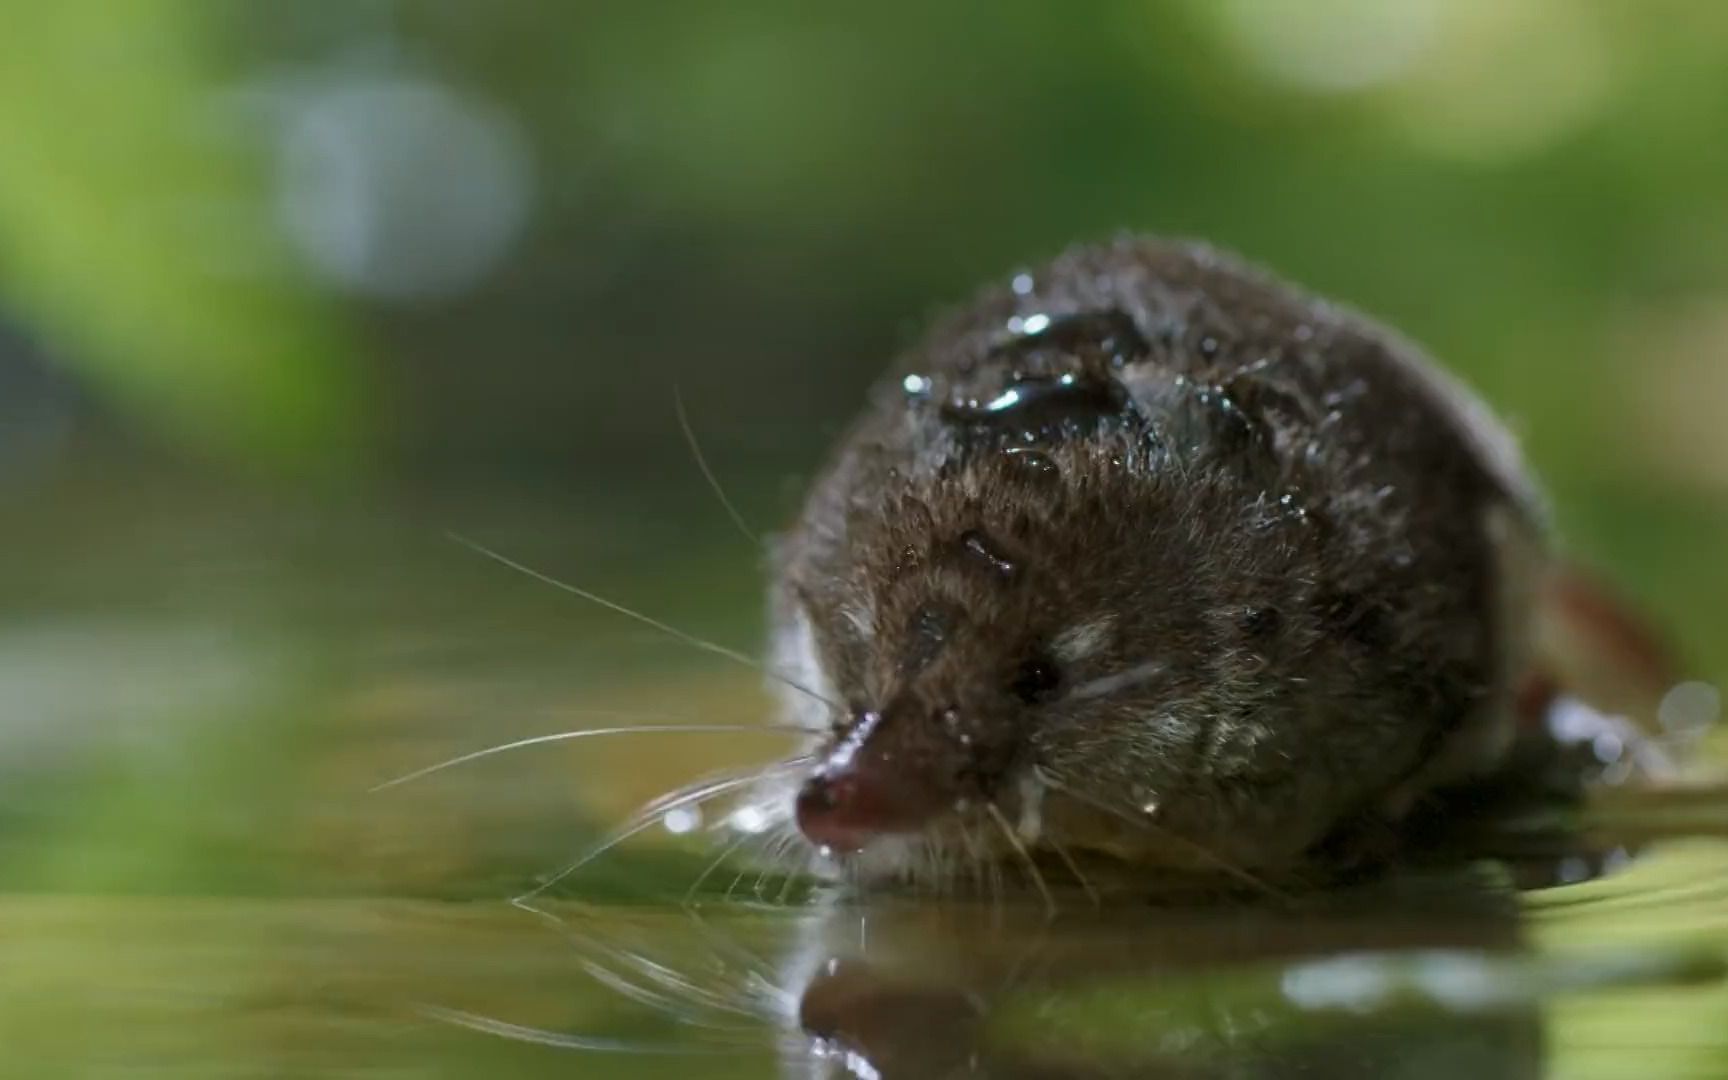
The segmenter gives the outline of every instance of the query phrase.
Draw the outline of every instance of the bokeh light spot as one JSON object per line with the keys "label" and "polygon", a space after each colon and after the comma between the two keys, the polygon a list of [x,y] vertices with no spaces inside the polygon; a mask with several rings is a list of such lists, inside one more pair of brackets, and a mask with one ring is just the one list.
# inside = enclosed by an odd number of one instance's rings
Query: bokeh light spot
{"label": "bokeh light spot", "polygon": [[326,280],[347,291],[396,300],[446,296],[467,290],[497,266],[521,230],[530,204],[532,172],[524,140],[507,115],[477,99],[439,83],[413,78],[377,75],[325,84],[290,96],[288,117],[281,134],[277,200],[279,222],[295,248]]}

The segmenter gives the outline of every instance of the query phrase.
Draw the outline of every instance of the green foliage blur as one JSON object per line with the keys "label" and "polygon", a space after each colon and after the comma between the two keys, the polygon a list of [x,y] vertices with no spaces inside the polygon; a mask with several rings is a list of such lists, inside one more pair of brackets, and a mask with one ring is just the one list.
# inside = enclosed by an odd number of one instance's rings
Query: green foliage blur
{"label": "green foliage blur", "polygon": [[[860,11],[789,3],[625,5],[80,2],[9,5],[0,68],[0,311],[95,403],[78,417],[80,437],[120,429],[129,447],[267,474],[603,483],[621,473],[662,477],[685,453],[667,421],[671,385],[686,385],[716,454],[746,490],[807,466],[851,408],[862,385],[934,310],[1017,265],[1125,227],[1206,237],[1400,325],[1463,373],[1513,419],[1551,483],[1582,549],[1643,576],[1715,574],[1728,460],[1719,412],[1728,404],[1728,147],[1728,16],[1715,5],[1543,0],[1344,0],[1301,6],[1263,0],[874,5]],[[469,146],[392,112],[305,146],[343,105],[400,86],[431,88],[495,126],[519,152],[515,216],[496,237],[439,234],[455,211],[501,197],[482,182],[427,196]],[[426,288],[424,268],[475,236],[497,249]]]}
{"label": "green foliage blur", "polygon": [[264,182],[255,138],[223,127],[218,100],[236,77],[229,44],[218,39],[210,5],[165,0],[151,3],[6,4],[0,65],[0,309],[55,343],[64,363],[135,421],[171,438],[235,459],[291,466],[323,455],[333,439],[344,443],[360,434],[357,401],[363,362],[343,324],[343,315],[289,261],[263,213]]}

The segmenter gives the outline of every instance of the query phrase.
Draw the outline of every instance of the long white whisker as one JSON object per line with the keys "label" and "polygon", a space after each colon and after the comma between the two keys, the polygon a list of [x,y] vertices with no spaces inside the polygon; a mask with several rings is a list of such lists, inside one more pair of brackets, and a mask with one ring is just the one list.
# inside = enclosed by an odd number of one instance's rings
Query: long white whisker
{"label": "long white whisker", "polygon": [[666,813],[694,804],[806,765],[812,760],[811,755],[800,755],[764,769],[753,769],[740,775],[736,771],[709,778],[651,801],[633,819],[556,872],[545,881],[511,901],[514,905],[542,915],[546,913],[528,903],[607,852],[658,823]]}
{"label": "long white whisker", "polygon": [[773,852],[773,857],[760,868],[753,883],[752,893],[758,902],[767,903],[766,892],[767,883],[783,864],[790,847],[782,842]]}
{"label": "long white whisker", "polygon": [[727,958],[720,955],[721,949],[731,954],[731,963],[741,966],[746,972],[745,984],[759,983],[772,987],[774,970],[765,958],[730,938],[718,934],[703,917],[700,906],[694,897],[704,880],[742,848],[752,844],[764,846],[776,838],[773,832],[765,831],[761,833],[744,833],[739,839],[725,847],[686,892],[681,907],[708,943],[711,958],[723,968],[729,965]]}
{"label": "long white whisker", "polygon": [[758,672],[838,712],[839,705],[813,690],[771,669],[759,661],[737,650],[695,636],[645,614],[624,606],[590,591],[543,573],[459,534],[448,533],[453,541],[508,568],[631,619],[703,651],[717,655]]}
{"label": "long white whisker", "polygon": [[955,818],[967,860],[966,864],[972,888],[976,890],[976,895],[981,896],[985,893],[983,868],[985,860],[972,830],[965,817]]}
{"label": "long white whisker", "polygon": [[687,910],[696,904],[696,896],[703,884],[741,849],[751,842],[760,840],[760,834],[744,833],[727,844],[695,879],[683,895],[681,906]]}
{"label": "long white whisker", "polygon": [[726,886],[726,892],[721,892],[721,904],[732,904],[734,893],[738,892],[738,886],[742,885],[753,866],[765,866],[779,857],[779,853],[786,848],[786,834],[777,832],[762,834],[762,850],[758,853],[760,861],[740,861],[737,872]]}
{"label": "long white whisker", "polygon": [[642,986],[588,957],[579,956],[576,962],[581,969],[597,983],[623,998],[667,1015],[674,1016],[687,1023],[698,1023],[697,1018],[689,1013],[681,1004],[666,996]]}
{"label": "long white whisker", "polygon": [[675,409],[681,430],[698,467],[727,514],[738,529],[753,546],[761,547],[761,539],[749,526],[742,515],[726,494],[723,487],[707,461],[688,417],[682,394],[675,383],[673,389]]}
{"label": "long white whisker", "polygon": [[416,1010],[426,1017],[461,1028],[514,1040],[559,1048],[595,1052],[649,1055],[710,1055],[742,1052],[745,1048],[680,1045],[658,1045],[626,1042],[621,1040],[565,1034],[511,1023],[462,1010],[422,1003]]}
{"label": "long white whisker", "polygon": [[986,810],[1030,873],[1031,878],[1042,897],[1049,915],[1054,916],[1058,910],[1058,905],[1035,861],[1011,825],[994,803],[986,803]]}
{"label": "long white whisker", "polygon": [[804,729],[766,725],[714,724],[644,724],[575,730],[525,738],[466,753],[413,771],[373,786],[367,790],[374,794],[465,763],[513,750],[582,738],[633,734],[664,734],[701,732],[730,733],[761,731],[792,731],[810,734]]}
{"label": "long white whisker", "polygon": [[1044,838],[1049,842],[1053,850],[1065,865],[1081,888],[1088,896],[1095,907],[1102,905],[1101,896],[1083,873],[1074,857],[1055,835],[1047,833]]}
{"label": "long white whisker", "polygon": [[1046,784],[1076,800],[1187,848],[1202,857],[1223,872],[1275,898],[1289,900],[1288,895],[1257,876],[1227,860],[1207,847],[1130,811],[1108,804],[1058,780],[1046,770],[1040,770]]}
{"label": "long white whisker", "polygon": [[792,861],[795,848],[796,834],[782,833],[769,851],[769,856],[759,870],[752,887],[752,893],[758,901],[765,904],[769,902],[766,894],[768,883]]}
{"label": "long white whisker", "polygon": [[[702,1009],[745,1016],[751,1015],[714,992],[705,989],[646,955],[596,934],[579,932],[574,926],[539,909],[530,908],[552,924],[577,952],[577,965],[596,982],[625,998],[691,1025],[714,1031],[741,1031],[736,1022],[717,1022],[703,1015]],[[662,990],[654,989],[649,983],[657,984]]]}
{"label": "long white whisker", "polygon": [[784,906],[796,885],[803,881],[809,864],[807,858],[803,867],[799,866],[795,853],[800,850],[795,845],[787,849],[789,857],[785,862],[781,887],[776,895],[775,902],[776,906]]}
{"label": "long white whisker", "polygon": [[[644,954],[590,937],[586,940],[592,946],[605,952],[615,963],[633,970],[640,976],[664,989],[668,994],[682,996],[684,1003],[666,997],[671,1007],[666,1010],[684,1016],[687,1021],[707,1028],[737,1030],[736,1024],[720,1024],[700,1019],[687,1011],[686,1005],[741,1016],[750,1016],[750,1012],[724,996],[697,984],[689,978]],[[630,984],[643,993],[662,996],[638,983]]]}

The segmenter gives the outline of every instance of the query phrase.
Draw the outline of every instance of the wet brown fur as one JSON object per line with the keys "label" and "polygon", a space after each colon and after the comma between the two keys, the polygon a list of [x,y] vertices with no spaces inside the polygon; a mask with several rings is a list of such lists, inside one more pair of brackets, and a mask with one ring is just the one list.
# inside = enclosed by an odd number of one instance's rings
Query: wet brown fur
{"label": "wet brown fur", "polygon": [[[908,820],[962,820],[986,799],[1016,816],[1027,775],[1052,779],[1039,840],[1145,862],[1203,866],[1199,848],[1238,866],[1276,874],[1382,835],[1426,791],[1493,764],[1524,629],[1489,522],[1496,515],[1540,551],[1540,510],[1510,441],[1478,407],[1396,334],[1202,245],[1126,238],[1071,251],[1018,281],[989,289],[940,323],[879,385],[781,545],[773,602],[782,662],[791,665],[806,621],[818,676],[844,709],[832,739],[865,711],[883,717],[861,751],[908,805]],[[1023,438],[973,421],[1018,379],[1064,376],[1127,392],[1120,422]],[[1055,687],[1029,695],[1022,680],[1064,631],[1105,620],[1093,653],[1056,667]],[[1119,322],[1124,334],[1015,334],[1028,317],[1081,314]],[[1140,673],[1113,691],[1075,701],[1073,689],[1126,670]],[[923,394],[904,389],[907,374],[929,380]]]}

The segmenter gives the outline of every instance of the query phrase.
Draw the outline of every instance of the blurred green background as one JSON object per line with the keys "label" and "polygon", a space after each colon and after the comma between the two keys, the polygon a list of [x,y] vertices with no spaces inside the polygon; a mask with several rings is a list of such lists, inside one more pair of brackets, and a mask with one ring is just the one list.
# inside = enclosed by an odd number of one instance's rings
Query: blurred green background
{"label": "blurred green background", "polygon": [[750,679],[488,565],[444,539],[454,528],[703,634],[748,647],[760,635],[760,556],[731,531],[680,437],[672,401],[680,388],[712,464],[748,519],[771,532],[874,375],[944,304],[1073,242],[1127,229],[1206,237],[1391,322],[1428,346],[1509,416],[1551,489],[1567,545],[1649,609],[1704,679],[1728,667],[1728,7],[1672,0],[1110,0],[1089,4],[514,3],[11,0],[0,5],[0,884],[9,894],[500,897],[620,809],[713,764],[762,756],[763,745],[582,746],[487,765],[368,802],[366,786],[441,755],[613,713],[747,722],[763,708]]}
{"label": "blurred green background", "polygon": [[711,517],[672,421],[672,387],[683,386],[718,467],[756,518],[772,525],[871,374],[943,303],[1071,242],[1129,228],[1207,237],[1394,322],[1461,371],[1512,419],[1553,488],[1573,543],[1629,580],[1711,658],[1721,655],[1723,622],[1701,596],[1721,596],[1728,387],[1728,15],[1715,5],[1534,0],[1364,0],[900,5],[825,11],[807,5],[414,3],[138,3],[10,4],[0,59],[0,294],[5,488],[13,505],[127,467],[236,481],[294,498],[459,488],[670,492],[693,521]]}

